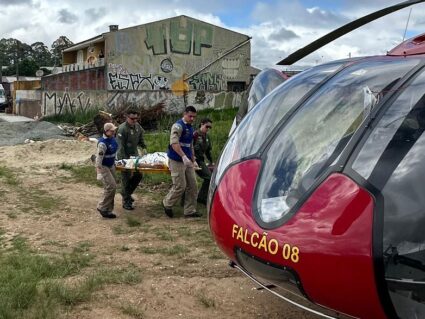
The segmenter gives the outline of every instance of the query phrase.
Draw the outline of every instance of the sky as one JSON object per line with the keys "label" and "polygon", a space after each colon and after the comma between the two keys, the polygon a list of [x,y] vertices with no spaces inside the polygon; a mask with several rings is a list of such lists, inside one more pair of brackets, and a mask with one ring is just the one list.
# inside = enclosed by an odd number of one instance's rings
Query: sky
{"label": "sky", "polygon": [[[0,38],[15,38],[28,44],[40,41],[50,47],[54,40],[63,35],[69,38],[72,42],[77,43],[109,31],[109,25],[119,25],[120,29],[181,15],[185,15],[251,36],[251,61],[253,66],[262,69],[268,67],[283,69],[288,67],[279,67],[275,64],[291,53],[333,30],[353,20],[389,5],[398,4],[401,0],[267,0],[260,1],[250,0],[159,0],[152,1],[142,0],[85,0],[62,1],[44,0],[0,0]],[[425,4],[416,4],[410,8],[406,8],[375,21],[336,40],[299,61],[292,69],[303,68],[337,59],[367,55],[384,54],[402,41],[407,26],[406,39],[425,32]]]}

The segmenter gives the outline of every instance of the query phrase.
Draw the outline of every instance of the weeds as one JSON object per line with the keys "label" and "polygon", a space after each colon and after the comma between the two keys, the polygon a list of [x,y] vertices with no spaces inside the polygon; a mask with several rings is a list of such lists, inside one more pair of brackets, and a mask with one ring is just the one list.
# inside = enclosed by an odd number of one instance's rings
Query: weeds
{"label": "weeds", "polygon": [[141,224],[141,222],[136,218],[132,216],[127,216],[126,221],[128,226],[131,227],[139,227]]}
{"label": "weeds", "polygon": [[59,167],[59,169],[65,170],[70,172],[72,177],[71,178],[67,177],[63,179],[68,180],[72,179],[72,181],[80,183],[84,183],[90,185],[102,186],[102,183],[96,180],[96,176],[94,167],[92,165],[74,166],[64,163],[62,163]]}
{"label": "weeds", "polygon": [[121,307],[121,311],[125,314],[133,318],[138,319],[143,319],[144,317],[144,311],[130,304],[126,304],[128,305],[122,305]]}
{"label": "weeds", "polygon": [[215,305],[215,300],[209,297],[203,292],[199,292],[197,296],[198,300],[202,303],[201,304],[207,308],[213,308],[217,305]]}
{"label": "weeds", "polygon": [[3,179],[7,185],[12,186],[16,186],[19,184],[19,180],[17,178],[16,174],[13,173],[12,170],[9,169],[5,167],[0,166],[0,179]]}
{"label": "weeds", "polygon": [[190,249],[185,246],[179,245],[180,244],[169,247],[142,247],[138,248],[138,250],[144,253],[149,254],[161,254],[167,256],[174,256],[176,255],[180,257],[184,256],[191,251],[190,250]]}

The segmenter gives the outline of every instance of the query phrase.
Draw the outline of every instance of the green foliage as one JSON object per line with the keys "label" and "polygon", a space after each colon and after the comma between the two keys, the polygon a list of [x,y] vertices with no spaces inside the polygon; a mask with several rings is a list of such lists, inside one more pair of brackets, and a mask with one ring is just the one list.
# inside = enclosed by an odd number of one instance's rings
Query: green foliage
{"label": "green foliage", "polygon": [[143,310],[136,307],[130,304],[125,305],[121,306],[121,309],[123,313],[133,318],[138,319],[142,319],[144,318],[144,314]]}
{"label": "green foliage", "polygon": [[102,183],[96,180],[96,175],[94,166],[90,165],[77,166],[73,166],[65,163],[62,163],[59,168],[60,169],[68,171],[71,173],[71,178],[66,178],[66,177],[63,179],[67,180],[71,179],[73,182],[82,183],[95,186],[102,186]]}
{"label": "green foliage", "polygon": [[18,179],[17,179],[15,174],[9,169],[5,167],[0,166],[0,181],[2,181],[11,186],[17,186],[19,183]]}
{"label": "green foliage", "polygon": [[56,286],[63,285],[58,279],[77,273],[80,269],[82,265],[87,265],[87,263],[81,263],[84,256],[73,254],[61,257],[45,256],[35,254],[28,250],[27,246],[22,244],[23,239],[19,238],[20,244],[12,252],[0,254],[0,318],[56,318],[59,304],[57,295],[49,294],[50,287],[54,281]]}
{"label": "green foliage", "polygon": [[67,123],[71,124],[78,125],[86,124],[92,122],[94,117],[99,113],[99,108],[95,107],[94,107],[84,111],[79,110],[73,113],[70,113],[58,114],[45,117],[44,120],[53,123]]}
{"label": "green foliage", "polygon": [[135,217],[131,216],[127,216],[127,225],[130,227],[139,227],[141,224],[140,220]]}
{"label": "green foliage", "polygon": [[62,50],[63,50],[69,47],[74,43],[65,36],[60,36],[59,38],[52,43],[51,50],[52,57],[55,66],[59,66],[62,65]]}

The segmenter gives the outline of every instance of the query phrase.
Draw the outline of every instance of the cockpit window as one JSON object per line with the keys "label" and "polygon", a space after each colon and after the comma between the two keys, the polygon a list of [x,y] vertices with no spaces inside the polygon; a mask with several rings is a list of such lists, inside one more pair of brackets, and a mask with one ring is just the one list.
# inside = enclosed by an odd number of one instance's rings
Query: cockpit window
{"label": "cockpit window", "polygon": [[383,247],[386,279],[392,301],[399,318],[425,318],[425,189],[424,185],[425,177],[425,164],[423,157],[425,150],[425,71],[410,84],[406,87],[395,101],[387,110],[367,139],[354,162],[352,167],[371,184],[382,192],[384,203]]}
{"label": "cockpit window", "polygon": [[304,71],[284,82],[259,102],[248,114],[237,128],[230,138],[222,154],[216,173],[216,182],[217,184],[225,168],[231,163],[237,160],[257,153],[268,136],[282,119],[302,97],[314,87],[328,76],[334,73],[344,62],[335,62]]}
{"label": "cockpit window", "polygon": [[359,126],[378,100],[380,95],[391,87],[419,61],[382,59],[370,61],[360,62],[343,70],[320,88],[297,112],[284,126],[271,145],[263,159],[263,168],[257,188],[256,197],[256,209],[261,222],[273,226],[283,222],[288,219],[290,210],[310,188],[316,179],[334,162]]}

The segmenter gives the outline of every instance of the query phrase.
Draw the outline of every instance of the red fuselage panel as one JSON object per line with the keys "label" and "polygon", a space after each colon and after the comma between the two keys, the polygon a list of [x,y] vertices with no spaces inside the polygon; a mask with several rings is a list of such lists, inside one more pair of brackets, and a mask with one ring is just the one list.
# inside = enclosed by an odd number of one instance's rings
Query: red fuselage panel
{"label": "red fuselage panel", "polygon": [[372,254],[372,233],[374,201],[370,194],[343,174],[333,174],[319,186],[294,216],[283,225],[273,230],[264,230],[254,221],[252,205],[254,190],[261,164],[260,160],[249,160],[233,166],[225,174],[214,196],[210,216],[210,227],[220,248],[233,260],[235,260],[234,248],[239,247],[249,254],[278,265],[290,267],[298,274],[304,290],[308,297],[316,303],[356,317],[380,319],[386,317],[382,309],[376,287]]}

